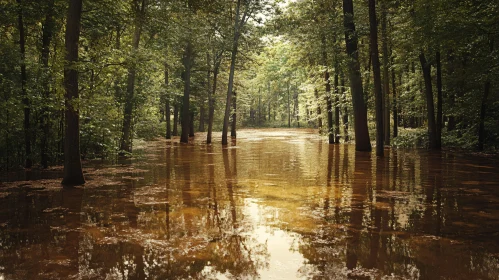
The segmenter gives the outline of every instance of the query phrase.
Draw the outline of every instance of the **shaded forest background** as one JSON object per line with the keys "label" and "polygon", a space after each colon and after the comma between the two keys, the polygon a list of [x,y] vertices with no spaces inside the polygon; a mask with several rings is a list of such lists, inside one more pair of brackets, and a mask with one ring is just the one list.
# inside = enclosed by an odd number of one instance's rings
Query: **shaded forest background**
{"label": "shaded forest background", "polygon": [[[225,142],[230,121],[234,138],[238,127],[316,127],[334,143],[354,141],[358,150],[370,150],[372,140],[376,139],[377,146],[442,148],[451,147],[495,152],[499,146],[499,98],[497,93],[499,72],[499,55],[496,45],[499,40],[499,3],[494,0],[410,0],[332,0],[267,1],[263,0],[83,0],[76,63],[68,63],[67,48],[68,7],[72,1],[54,0],[8,0],[0,2],[0,168],[47,166],[64,162],[64,137],[67,129],[65,110],[71,105],[79,112],[80,155],[85,159],[111,157],[119,153],[125,155],[133,152],[133,139],[180,136],[184,143],[197,131],[207,131],[207,142],[211,142],[211,132],[223,130]],[[64,70],[78,73],[78,98],[68,101],[64,78]]]}

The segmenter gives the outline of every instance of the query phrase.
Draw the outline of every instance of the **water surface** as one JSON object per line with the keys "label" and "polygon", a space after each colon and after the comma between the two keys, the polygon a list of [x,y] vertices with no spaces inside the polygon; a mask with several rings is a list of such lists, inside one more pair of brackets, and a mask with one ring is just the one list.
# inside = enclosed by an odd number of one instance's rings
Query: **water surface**
{"label": "water surface", "polygon": [[[381,160],[367,153],[356,153],[353,145],[329,145],[311,130],[240,130],[237,141],[224,148],[217,144],[208,146],[203,143],[204,135],[198,134],[193,144],[185,145],[163,140],[147,143],[141,156],[132,160],[115,164],[87,163],[85,170],[87,184],[80,188],[61,188],[58,170],[31,175],[31,181],[4,182],[0,186],[0,279],[499,279],[499,171],[497,158],[456,154],[451,152],[403,151],[386,151],[387,156]],[[4,176],[4,181],[14,178]]]}

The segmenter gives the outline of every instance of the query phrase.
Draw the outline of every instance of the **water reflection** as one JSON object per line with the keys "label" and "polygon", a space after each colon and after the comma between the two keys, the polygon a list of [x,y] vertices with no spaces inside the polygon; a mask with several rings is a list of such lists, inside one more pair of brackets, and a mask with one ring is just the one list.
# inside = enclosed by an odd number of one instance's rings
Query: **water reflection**
{"label": "water reflection", "polygon": [[184,145],[168,141],[148,142],[142,158],[114,165],[89,167],[85,170],[88,182],[85,188],[63,189],[51,175],[42,175],[40,180],[0,184],[0,279],[231,279],[386,279],[498,279],[499,271],[499,172],[496,159],[445,153],[387,151],[387,158],[380,159],[365,153],[357,153],[351,145],[328,145],[311,132],[286,130],[258,131],[241,131],[238,142],[225,147],[200,143]]}

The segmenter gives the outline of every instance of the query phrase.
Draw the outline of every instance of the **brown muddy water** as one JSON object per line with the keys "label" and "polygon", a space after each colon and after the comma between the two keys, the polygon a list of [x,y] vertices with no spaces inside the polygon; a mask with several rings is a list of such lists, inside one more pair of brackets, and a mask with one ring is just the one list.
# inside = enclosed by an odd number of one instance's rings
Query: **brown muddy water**
{"label": "brown muddy water", "polygon": [[194,144],[182,145],[164,140],[146,143],[142,156],[129,162],[109,165],[86,163],[85,174],[88,182],[84,187],[68,189],[60,187],[57,170],[31,175],[31,181],[2,182],[0,186],[0,279],[499,279],[499,174],[498,159],[445,152],[435,153],[424,151],[387,151],[387,158],[381,159],[366,153],[356,153],[353,145],[330,145],[310,130],[242,130],[236,142],[224,149],[219,143],[206,147],[202,133],[197,136]]}

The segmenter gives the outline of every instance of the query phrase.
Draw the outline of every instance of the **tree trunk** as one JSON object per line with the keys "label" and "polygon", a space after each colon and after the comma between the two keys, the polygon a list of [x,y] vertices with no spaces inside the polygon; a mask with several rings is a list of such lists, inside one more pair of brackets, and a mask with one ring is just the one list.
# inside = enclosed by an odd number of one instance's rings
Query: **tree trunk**
{"label": "tree trunk", "polygon": [[292,127],[291,126],[291,116],[290,99],[290,82],[288,79],[287,90],[287,103],[288,119],[288,128]]}
{"label": "tree trunk", "polygon": [[324,33],[321,34],[322,62],[323,66],[326,68],[324,74],[325,89],[327,112],[327,118],[328,122],[327,124],[328,128],[327,130],[328,140],[329,144],[334,144],[335,142],[333,127],[333,113],[332,108],[331,89],[330,80],[329,82],[330,75],[328,67],[327,59],[326,44],[326,39]]}
{"label": "tree trunk", "polygon": [[165,88],[166,93],[165,100],[165,109],[166,129],[166,139],[171,139],[172,135],[171,134],[171,125],[170,106],[170,101],[168,89],[169,85],[169,77],[168,66],[169,65],[165,64]]}
{"label": "tree trunk", "polygon": [[21,63],[21,91],[24,115],[24,140],[26,156],[25,163],[25,168],[31,168],[32,166],[31,136],[30,119],[30,102],[26,90],[27,77],[26,68],[26,64],[25,37],[25,33],[23,17],[23,9],[21,0],[17,0],[18,6],[19,4],[18,24],[20,40],[19,43],[20,47]]}
{"label": "tree trunk", "polygon": [[232,103],[233,111],[232,115],[231,134],[231,138],[236,138],[236,133],[237,115],[237,100],[236,93],[234,90],[233,94]]}
{"label": "tree trunk", "polygon": [[54,13],[54,0],[50,0],[48,3],[47,13],[42,28],[42,41],[41,58],[43,73],[42,85],[44,104],[42,109],[41,128],[43,133],[41,141],[41,164],[43,168],[47,168],[49,160],[48,149],[48,140],[50,136],[50,124],[49,120],[50,108],[48,104],[50,96],[50,78],[51,76],[49,67],[50,45],[55,26]]}
{"label": "tree trunk", "polygon": [[237,0],[236,11],[234,25],[234,35],[232,45],[231,60],[229,76],[227,96],[225,110],[223,126],[222,137],[222,145],[227,145],[228,143],[227,137],[228,133],[229,120],[231,108],[231,101],[233,89],[234,77],[236,58],[238,50],[238,42],[240,34],[240,25],[239,18],[240,12],[241,0]]}
{"label": "tree trunk", "polygon": [[218,72],[219,72],[220,60],[216,60],[215,63],[213,78],[213,83],[210,97],[209,98],[209,116],[208,127],[207,140],[207,144],[210,144],[212,141],[213,119],[214,121],[214,97],[216,93],[217,82]]}
{"label": "tree trunk", "polygon": [[380,65],[378,49],[378,33],[377,29],[376,6],[375,0],[369,0],[369,11],[370,33],[370,40],[372,60],[373,65],[374,87],[375,102],[376,122],[376,155],[381,157],[384,156],[384,127],[383,123],[384,119],[383,110],[383,98],[384,98],[382,90],[381,81]]}
{"label": "tree trunk", "polygon": [[173,129],[172,134],[173,136],[177,136],[179,135],[178,130],[178,125],[179,119],[178,121],[179,111],[179,105],[177,100],[174,105],[174,112]]}
{"label": "tree trunk", "polygon": [[428,63],[423,52],[421,52],[419,56],[422,68],[425,87],[426,100],[427,108],[428,128],[429,142],[429,149],[437,149],[436,134],[435,116],[434,107],[431,76],[431,64]]}
{"label": "tree trunk", "polygon": [[441,149],[441,138],[442,132],[443,114],[442,110],[443,104],[442,105],[443,100],[442,91],[442,81],[441,58],[440,53],[438,50],[436,53],[436,57],[437,79],[437,106],[436,129],[436,149]]}
{"label": "tree trunk", "polygon": [[371,146],[368,128],[367,117],[367,109],[365,103],[362,83],[362,79],[360,71],[360,65],[358,59],[358,40],[355,29],[354,19],[353,0],[343,0],[344,25],[345,29],[345,34],[346,48],[349,58],[348,69],[349,67],[350,84],[352,95],[352,100],[354,111],[354,117],[355,143],[357,151],[371,151]]}
{"label": "tree trunk", "polygon": [[[393,113],[392,111],[393,117],[393,124],[394,122],[393,131],[393,137],[398,137],[398,122],[399,124],[398,115],[397,95],[396,92],[396,81],[395,69],[393,68],[391,69],[392,81],[393,103]],[[392,60],[392,66],[393,64],[393,58]]]}
{"label": "tree trunk", "polygon": [[189,137],[195,137],[194,122],[195,115],[194,112],[190,112],[189,117]]}
{"label": "tree trunk", "polygon": [[[491,82],[490,77],[487,77],[485,84],[484,90],[484,94],[482,100],[480,114],[479,132],[478,139],[478,149],[483,152],[485,140],[485,120],[487,108],[488,97],[490,93],[491,86]],[[490,54],[494,51],[494,40],[489,38]],[[489,69],[487,74],[490,75],[490,71]]]}
{"label": "tree trunk", "polygon": [[321,118],[322,113],[320,105],[318,90],[316,88],[314,91],[315,98],[317,102],[317,109],[318,124],[318,128],[320,132],[322,129],[323,124],[322,123],[322,116]]}
{"label": "tree trunk", "polygon": [[389,66],[388,36],[387,31],[387,9],[385,1],[381,1],[382,17],[382,22],[381,26],[382,28],[382,37],[383,67],[383,94],[382,92],[384,103],[383,109],[384,111],[384,122],[383,120],[384,128],[384,145],[390,145],[390,103]]}
{"label": "tree trunk", "polygon": [[[200,107],[199,123],[198,130],[200,132],[204,132],[205,130],[205,106],[203,103]],[[203,102],[204,104],[204,99]]]}
{"label": "tree trunk", "polygon": [[[351,139],[349,139],[348,130],[348,110],[346,102],[343,106],[344,107],[342,115],[343,119],[343,125],[344,141],[347,142]],[[341,95],[343,96],[343,100],[345,100],[346,99],[345,94],[345,81],[342,73],[341,82]]]}
{"label": "tree trunk", "polygon": [[[124,116],[122,131],[122,136],[120,145],[121,155],[132,152],[132,124],[134,101],[134,95],[136,72],[136,66],[135,62],[132,62],[128,69],[127,86],[126,92],[127,91],[124,109]],[[135,26],[134,35],[132,40],[132,44],[133,52],[137,51],[139,47],[140,38],[145,14],[145,10],[146,0],[141,0],[141,5],[139,9],[138,2],[139,0],[134,0],[133,5],[135,9]]]}
{"label": "tree trunk", "polygon": [[192,59],[193,54],[192,45],[190,41],[189,41],[186,46],[183,57],[182,62],[184,66],[184,71],[183,75],[184,83],[184,92],[182,106],[182,116],[181,120],[182,124],[182,129],[180,143],[188,143],[189,136],[190,130],[190,123],[189,119],[190,119],[189,113],[190,105],[190,88],[191,70],[193,58]]}
{"label": "tree trunk", "polygon": [[64,176],[62,182],[63,185],[80,185],[85,183],[83,175],[80,154],[79,121],[79,103],[78,80],[78,73],[74,66],[78,61],[78,44],[80,32],[80,23],[82,7],[82,0],[70,0],[67,18],[65,39],[66,59],[64,70],[65,104],[65,126],[64,149]]}
{"label": "tree trunk", "polygon": [[334,79],[334,92],[335,96],[334,98],[335,102],[334,115],[335,127],[334,131],[335,141],[336,144],[339,144],[340,138],[340,113],[339,108],[340,110],[339,99],[339,93],[338,89],[339,83],[339,76],[338,74],[339,68],[338,64],[335,68]]}

